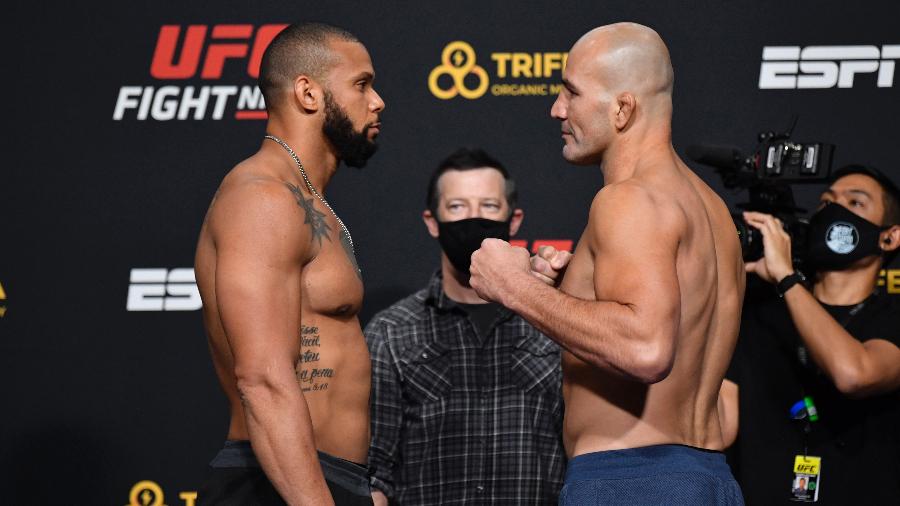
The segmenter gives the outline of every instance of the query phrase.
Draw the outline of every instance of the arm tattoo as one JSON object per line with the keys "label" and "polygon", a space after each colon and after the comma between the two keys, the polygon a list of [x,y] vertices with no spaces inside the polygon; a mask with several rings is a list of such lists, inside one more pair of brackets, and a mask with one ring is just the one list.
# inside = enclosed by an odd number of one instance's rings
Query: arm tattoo
{"label": "arm tattoo", "polygon": [[308,224],[311,228],[314,240],[317,240],[320,247],[322,243],[322,236],[331,241],[329,234],[331,229],[325,219],[325,214],[315,209],[313,202],[313,198],[306,199],[300,189],[296,186],[290,183],[285,183],[295,197],[299,206],[305,211],[305,219],[304,224]]}

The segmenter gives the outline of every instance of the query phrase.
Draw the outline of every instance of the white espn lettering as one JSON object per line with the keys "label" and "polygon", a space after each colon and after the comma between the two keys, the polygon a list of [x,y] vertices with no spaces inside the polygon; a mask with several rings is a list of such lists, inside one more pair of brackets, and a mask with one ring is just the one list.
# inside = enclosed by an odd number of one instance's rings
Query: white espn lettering
{"label": "white espn lettering", "polygon": [[163,268],[133,268],[130,274],[130,284],[127,297],[126,310],[131,311],[192,311],[202,308],[202,301],[196,283],[195,274],[193,268],[177,268],[170,270]]}
{"label": "white espn lettering", "polygon": [[256,86],[203,86],[199,87],[189,86],[182,87],[169,85],[157,88],[150,86],[124,86],[120,88],[113,115],[113,120],[118,121],[124,120],[127,111],[135,111],[135,119],[142,121],[149,119],[158,121],[183,120],[191,119],[202,120],[207,118],[207,114],[211,112],[210,119],[222,120],[230,98],[238,95],[237,110],[264,110],[264,101],[261,93]]}
{"label": "white espn lettering", "polygon": [[856,46],[810,46],[803,48],[799,46],[764,46],[759,81],[759,89],[793,89],[852,88],[856,74],[877,73],[877,88],[893,87],[895,64],[895,60],[900,58],[900,45],[883,45],[881,49],[873,45],[860,45]]}

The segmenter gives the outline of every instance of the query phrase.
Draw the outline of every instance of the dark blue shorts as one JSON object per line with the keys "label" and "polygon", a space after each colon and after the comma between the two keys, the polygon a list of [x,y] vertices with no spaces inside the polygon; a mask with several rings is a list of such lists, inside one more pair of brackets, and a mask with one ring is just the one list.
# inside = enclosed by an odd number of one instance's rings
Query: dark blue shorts
{"label": "dark blue shorts", "polygon": [[559,506],[641,505],[744,505],[739,485],[734,479],[722,453],[681,445],[657,445],[646,447],[598,452],[580,455],[569,460],[564,484],[559,501]]}

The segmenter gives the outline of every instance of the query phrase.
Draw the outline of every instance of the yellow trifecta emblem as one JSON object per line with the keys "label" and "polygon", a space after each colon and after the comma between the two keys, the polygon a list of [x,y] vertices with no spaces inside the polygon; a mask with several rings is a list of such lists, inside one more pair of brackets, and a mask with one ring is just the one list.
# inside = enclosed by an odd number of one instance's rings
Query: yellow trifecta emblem
{"label": "yellow trifecta emblem", "polygon": [[[446,46],[442,52],[441,63],[430,72],[428,79],[428,86],[433,95],[440,99],[447,100],[459,95],[468,99],[476,99],[482,96],[487,91],[489,83],[488,75],[484,68],[476,64],[476,57],[475,52],[471,45],[463,41],[453,41]],[[439,86],[438,79],[443,75],[449,75],[454,83],[449,89],[444,89]],[[478,85],[473,89],[468,88],[465,83],[465,77],[470,74],[478,78]]]}
{"label": "yellow trifecta emblem", "polygon": [[164,501],[164,495],[160,486],[155,482],[148,480],[137,482],[132,488],[129,495],[129,502],[127,506],[165,506]]}

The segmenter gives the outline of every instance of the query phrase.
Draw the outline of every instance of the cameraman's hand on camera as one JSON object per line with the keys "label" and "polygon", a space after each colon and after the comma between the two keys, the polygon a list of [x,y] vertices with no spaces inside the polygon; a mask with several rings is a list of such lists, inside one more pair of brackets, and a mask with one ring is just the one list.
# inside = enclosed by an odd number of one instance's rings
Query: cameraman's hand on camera
{"label": "cameraman's hand on camera", "polygon": [[764,280],[770,283],[777,283],[786,276],[794,272],[792,261],[791,242],[790,235],[784,230],[782,221],[769,214],[748,211],[743,213],[744,219],[749,225],[759,230],[763,238],[764,256],[756,261],[746,263],[745,267],[746,271],[755,273]]}

